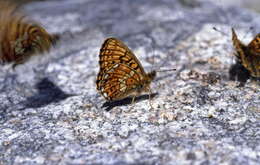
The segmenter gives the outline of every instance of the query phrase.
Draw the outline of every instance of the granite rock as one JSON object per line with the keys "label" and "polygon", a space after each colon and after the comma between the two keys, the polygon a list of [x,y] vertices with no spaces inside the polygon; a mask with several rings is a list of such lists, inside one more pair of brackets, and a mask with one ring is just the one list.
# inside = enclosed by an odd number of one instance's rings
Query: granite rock
{"label": "granite rock", "polygon": [[[260,88],[258,80],[250,78],[241,86],[239,81],[231,80],[229,74],[235,62],[231,40],[231,26],[236,29],[240,38],[247,42],[257,33],[260,27],[260,14],[236,7],[215,4],[205,0],[198,1],[168,0],[127,0],[123,1],[115,0],[104,1],[98,0],[53,0],[27,4],[24,8],[32,17],[43,25],[50,33],[57,33],[61,35],[61,39],[57,46],[48,53],[41,57],[35,57],[25,64],[13,70],[8,66],[0,67],[0,164],[74,164],[97,165],[101,164],[114,165],[197,164],[234,164],[239,165],[260,163]],[[176,72],[160,72],[152,85],[153,97],[151,101],[153,108],[149,106],[148,95],[141,95],[133,105],[130,99],[109,103],[96,91],[95,80],[99,69],[98,62],[99,49],[104,39],[111,36],[119,38],[129,46],[140,60],[146,71],[163,69],[176,68]],[[219,29],[223,34],[213,30],[213,26]],[[252,26],[254,30],[247,30]]]}

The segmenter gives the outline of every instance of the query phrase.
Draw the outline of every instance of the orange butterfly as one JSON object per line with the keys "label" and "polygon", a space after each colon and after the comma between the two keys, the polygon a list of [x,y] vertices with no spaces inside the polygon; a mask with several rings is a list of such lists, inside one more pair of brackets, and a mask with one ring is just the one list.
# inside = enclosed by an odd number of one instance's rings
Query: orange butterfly
{"label": "orange butterfly", "polygon": [[49,50],[59,37],[58,35],[50,35],[46,30],[36,23],[27,19],[27,17],[21,12],[20,12],[17,4],[6,1],[0,1],[0,60],[1,63],[14,63],[13,68],[17,65],[25,62],[32,56],[38,53],[42,53]]}
{"label": "orange butterfly", "polygon": [[238,62],[242,64],[250,73],[251,76],[259,78],[260,76],[260,33],[247,45],[243,44],[238,38],[236,34],[234,29],[232,27],[232,37],[233,45],[236,51],[235,55],[237,58]]}
{"label": "orange butterfly", "polygon": [[[97,77],[96,83],[97,89],[108,101],[112,101],[119,100],[125,98],[129,96],[133,96],[132,103],[134,102],[135,97],[139,95],[143,92],[151,92],[150,86],[151,82],[156,77],[156,71],[154,71],[147,73],[144,70],[140,62],[128,47],[121,41],[115,38],[107,38],[104,42],[100,50],[99,58],[100,70]],[[150,94],[149,99],[150,101]]]}

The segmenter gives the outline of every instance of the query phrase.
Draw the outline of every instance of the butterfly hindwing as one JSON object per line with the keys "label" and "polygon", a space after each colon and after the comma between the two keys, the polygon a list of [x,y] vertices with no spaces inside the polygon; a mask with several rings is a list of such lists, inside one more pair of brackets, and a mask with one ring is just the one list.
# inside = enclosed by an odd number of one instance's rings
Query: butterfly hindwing
{"label": "butterfly hindwing", "polygon": [[141,84],[141,75],[127,65],[125,64],[115,64],[114,66],[110,68],[107,72],[102,75],[102,79],[99,83],[98,86],[103,96],[109,100],[117,100],[122,98],[129,94],[134,90],[138,88]]}

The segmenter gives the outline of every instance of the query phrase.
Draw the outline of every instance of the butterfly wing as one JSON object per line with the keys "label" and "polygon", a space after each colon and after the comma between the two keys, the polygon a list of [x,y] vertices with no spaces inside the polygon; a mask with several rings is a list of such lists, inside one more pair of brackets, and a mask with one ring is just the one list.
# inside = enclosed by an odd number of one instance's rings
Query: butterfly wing
{"label": "butterfly wing", "polygon": [[252,54],[255,55],[260,56],[260,33],[257,35],[256,36],[249,44],[248,47]]}
{"label": "butterfly wing", "polygon": [[260,38],[258,34],[253,40],[252,40],[248,46],[244,45],[237,37],[236,33],[235,32],[233,28],[232,30],[232,38],[234,47],[236,50],[237,54],[235,54],[243,66],[249,71],[251,76],[258,77],[260,77],[260,47],[259,49],[260,43]]}
{"label": "butterfly wing", "polygon": [[[103,44],[100,51],[99,58],[100,70],[98,74],[96,83],[98,91],[101,91],[102,95],[109,100],[113,100],[122,98],[127,93],[129,93],[130,89],[135,88],[137,84],[140,84],[140,82],[144,77],[146,75],[144,70],[142,66],[138,60],[132,52],[124,43],[119,40],[115,38],[107,38]],[[122,81],[126,82],[127,88],[122,86]],[[112,85],[113,89],[108,89]],[[129,83],[128,81],[129,78]]]}
{"label": "butterfly wing", "polygon": [[49,51],[52,45],[54,45],[54,41],[57,37],[51,35],[42,27],[37,23],[31,20],[24,14],[19,9],[18,5],[14,3],[7,1],[0,1],[0,25],[1,23],[0,32],[0,61],[3,63],[13,63],[13,69],[17,65],[26,62],[31,56],[39,54],[45,52]]}
{"label": "butterfly wing", "polygon": [[106,39],[101,48],[99,56],[100,60],[99,61],[100,67],[100,71],[106,72],[112,65],[119,63],[123,63],[128,65],[132,68],[133,68],[138,72],[142,74],[146,72],[144,70],[142,67],[140,62],[139,61],[128,47],[121,41],[115,38],[109,38],[107,39]]}
{"label": "butterfly wing", "polygon": [[251,63],[252,68],[251,75],[254,77],[260,77],[260,33],[249,43],[248,48],[249,53],[250,51],[251,57],[251,61],[252,65]]}
{"label": "butterfly wing", "polygon": [[102,95],[108,100],[118,100],[124,98],[137,90],[142,88],[142,82],[141,84],[142,79],[142,75],[132,68],[130,67],[126,64],[123,63],[119,63],[112,66],[105,72],[104,71],[102,75],[98,75],[103,77],[102,78],[97,84],[98,90],[100,90]]}
{"label": "butterfly wing", "polygon": [[242,57],[243,59],[245,56],[245,55],[244,51],[246,47],[238,38],[236,33],[234,29],[232,27],[232,40],[234,48],[236,51],[236,53],[234,54],[240,62]]}

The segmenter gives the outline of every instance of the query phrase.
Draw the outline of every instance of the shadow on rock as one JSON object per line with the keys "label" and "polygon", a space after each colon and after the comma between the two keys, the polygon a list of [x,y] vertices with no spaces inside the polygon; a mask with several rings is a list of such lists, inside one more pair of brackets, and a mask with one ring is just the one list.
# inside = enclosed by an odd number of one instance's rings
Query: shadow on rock
{"label": "shadow on rock", "polygon": [[[132,103],[132,98],[128,98],[130,97],[126,98],[121,100],[109,102],[105,102],[102,106],[102,108],[106,107],[105,108],[106,111],[110,111],[111,109],[115,107],[124,105],[128,105]],[[135,103],[140,101],[149,99],[149,95],[143,95],[136,97],[135,102]],[[155,97],[157,94],[158,96],[158,93],[154,93],[152,94],[151,95],[151,99]]]}
{"label": "shadow on rock", "polygon": [[251,77],[249,71],[244,68],[244,66],[243,66],[239,63],[235,63],[237,64],[232,65],[229,71],[230,80],[239,81],[240,83],[239,87],[240,86],[243,87],[247,81]]}
{"label": "shadow on rock", "polygon": [[[130,163],[130,164],[124,161],[119,161],[117,162],[116,162],[112,165],[156,165],[156,163],[151,163],[141,162],[137,163],[139,162],[135,163]],[[93,164],[96,165],[98,164]]]}
{"label": "shadow on rock", "polygon": [[64,92],[57,86],[51,81],[47,78],[45,78],[40,81],[40,82],[36,84],[36,88],[38,89],[38,92],[34,95],[30,97],[29,96],[25,102],[25,106],[28,108],[35,108],[42,107],[49,104],[54,102],[58,102],[72,96],[76,96],[75,95],[67,94]]}

